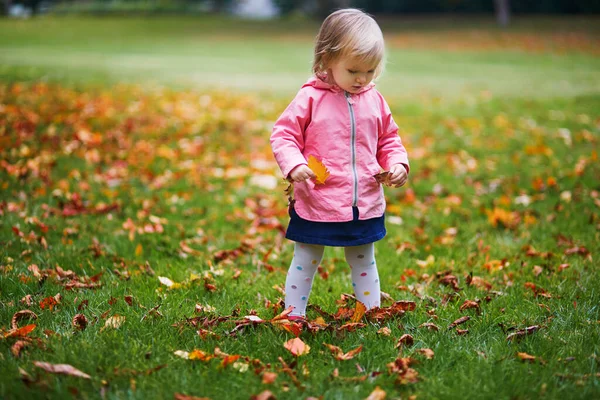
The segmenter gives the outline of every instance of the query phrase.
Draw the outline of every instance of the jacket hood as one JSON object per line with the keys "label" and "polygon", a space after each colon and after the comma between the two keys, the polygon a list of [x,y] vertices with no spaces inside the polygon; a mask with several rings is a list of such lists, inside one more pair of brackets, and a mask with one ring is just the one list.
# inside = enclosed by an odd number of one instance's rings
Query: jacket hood
{"label": "jacket hood", "polygon": [[[343,90],[338,85],[328,83],[323,80],[314,76],[308,79],[308,81],[301,87],[306,87],[311,86],[317,89],[328,90],[334,92],[342,92]],[[367,85],[362,87],[360,91],[353,94],[357,94],[365,92],[375,87],[375,83],[371,82]]]}

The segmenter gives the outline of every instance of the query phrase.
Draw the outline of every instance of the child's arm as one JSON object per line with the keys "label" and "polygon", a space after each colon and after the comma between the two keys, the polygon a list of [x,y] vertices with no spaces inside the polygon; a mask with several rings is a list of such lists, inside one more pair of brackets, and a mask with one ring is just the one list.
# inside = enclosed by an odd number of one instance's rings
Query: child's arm
{"label": "child's arm", "polygon": [[383,169],[391,172],[390,184],[397,186],[402,186],[406,181],[410,169],[407,152],[402,143],[401,139],[398,135],[398,127],[393,118],[388,105],[384,98],[380,94],[382,114],[382,125],[378,140],[377,158],[378,162]]}
{"label": "child's arm", "polygon": [[306,90],[300,90],[293,100],[275,123],[273,129],[270,139],[271,146],[276,160],[284,177],[298,182],[314,176],[308,167],[307,162],[302,152],[304,148],[304,133],[306,128],[310,122],[312,99],[309,95]]}

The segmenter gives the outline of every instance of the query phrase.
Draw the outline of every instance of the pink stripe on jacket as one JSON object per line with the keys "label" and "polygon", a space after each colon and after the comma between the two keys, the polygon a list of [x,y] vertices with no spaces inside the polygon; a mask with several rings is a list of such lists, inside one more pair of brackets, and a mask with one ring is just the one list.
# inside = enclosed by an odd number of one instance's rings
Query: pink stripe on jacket
{"label": "pink stripe on jacket", "polygon": [[274,155],[285,178],[297,165],[306,164],[310,155],[322,161],[331,173],[324,184],[319,185],[310,180],[294,184],[295,210],[301,218],[312,221],[333,222],[344,222],[353,220],[352,206],[357,206],[361,220],[379,217],[384,213],[386,205],[382,187],[373,176],[395,164],[404,164],[408,173],[409,165],[406,151],[398,134],[398,127],[392,117],[390,109],[382,95],[375,89],[372,83],[356,94],[350,94],[313,76],[305,83],[274,125],[270,141]]}

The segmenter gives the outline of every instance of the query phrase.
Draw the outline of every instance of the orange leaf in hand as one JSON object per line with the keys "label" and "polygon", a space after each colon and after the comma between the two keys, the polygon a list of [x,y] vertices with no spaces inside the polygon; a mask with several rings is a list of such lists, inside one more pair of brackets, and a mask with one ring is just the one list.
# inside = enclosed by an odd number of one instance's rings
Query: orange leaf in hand
{"label": "orange leaf in hand", "polygon": [[324,184],[327,178],[329,177],[330,173],[322,162],[314,157],[315,156],[310,155],[308,159],[308,167],[314,172],[316,176],[315,180],[317,184]]}

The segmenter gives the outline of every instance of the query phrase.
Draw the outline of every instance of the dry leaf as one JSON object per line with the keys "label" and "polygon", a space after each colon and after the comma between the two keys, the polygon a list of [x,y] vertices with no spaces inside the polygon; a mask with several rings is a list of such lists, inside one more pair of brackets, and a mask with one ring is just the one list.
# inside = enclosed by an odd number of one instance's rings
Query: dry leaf
{"label": "dry leaf", "polygon": [[12,329],[18,329],[18,323],[19,321],[27,318],[28,319],[36,319],[38,318],[36,314],[30,310],[22,310],[17,312],[12,316],[11,323]]}
{"label": "dry leaf", "polygon": [[473,308],[479,310],[480,304],[475,301],[469,300],[465,300],[465,302],[461,305],[459,309],[462,311],[466,309]]}
{"label": "dry leaf", "polygon": [[352,323],[356,323],[360,321],[365,314],[366,310],[366,306],[361,302],[357,300],[353,315],[350,321]]}
{"label": "dry leaf", "polygon": [[451,329],[458,325],[462,324],[469,320],[470,320],[470,316],[463,316],[451,323],[448,327],[448,329]]}
{"label": "dry leaf", "polygon": [[76,314],[72,320],[72,326],[78,330],[85,330],[88,324],[88,321],[84,314]]}
{"label": "dry leaf", "polygon": [[536,359],[536,357],[528,354],[524,352],[518,352],[517,355],[519,359],[523,361],[534,362]]}
{"label": "dry leaf", "polygon": [[31,324],[15,329],[12,329],[4,334],[3,338],[14,337],[24,337],[26,336],[36,328],[36,324]]}
{"label": "dry leaf", "polygon": [[199,397],[186,395],[178,393],[175,393],[174,396],[174,400],[211,400],[210,398],[206,397]]}
{"label": "dry leaf", "polygon": [[386,397],[386,392],[383,390],[378,386],[370,393],[370,395],[364,400],[384,400]]}
{"label": "dry leaf", "polygon": [[19,340],[11,347],[11,351],[14,357],[19,357],[21,352],[23,348],[28,346],[30,343],[27,341],[23,340]]}
{"label": "dry leaf", "polygon": [[301,356],[309,353],[311,347],[304,343],[301,339],[296,337],[284,343],[284,347],[289,351],[295,356]]}
{"label": "dry leaf", "polygon": [[433,359],[434,355],[434,351],[428,348],[424,348],[422,349],[418,349],[415,351],[422,354],[428,359]]}
{"label": "dry leaf", "polygon": [[391,185],[390,182],[391,173],[389,171],[385,171],[378,174],[374,175],[374,177],[379,184],[383,184],[389,186]]}
{"label": "dry leaf", "polygon": [[324,184],[327,178],[329,177],[330,173],[322,162],[314,157],[315,156],[310,155],[308,159],[308,167],[313,171],[316,176],[314,179],[317,184]]}
{"label": "dry leaf", "polygon": [[346,353],[343,353],[342,349],[340,347],[332,345],[326,343],[322,343],[327,347],[328,347],[331,352],[337,360],[344,361],[349,360],[353,358],[362,351],[363,348],[362,345]]}
{"label": "dry leaf", "polygon": [[397,343],[396,348],[400,347],[403,344],[408,346],[412,346],[414,342],[414,339],[412,335],[409,334],[405,334],[401,336]]}
{"label": "dry leaf", "polygon": [[265,384],[271,384],[275,382],[278,375],[278,374],[271,372],[267,372],[269,371],[265,372],[264,372],[262,376],[262,383]]}
{"label": "dry leaf", "polygon": [[53,364],[45,362],[39,361],[34,361],[33,364],[37,367],[41,368],[50,373],[58,374],[62,374],[87,379],[91,379],[90,375],[86,374],[79,370],[68,364]]}
{"label": "dry leaf", "polygon": [[115,315],[107,319],[104,326],[101,330],[108,328],[118,329],[123,324],[125,320],[125,316]]}
{"label": "dry leaf", "polygon": [[260,393],[261,394],[251,396],[251,400],[276,400],[276,398],[271,391],[267,390],[264,391]]}
{"label": "dry leaf", "polygon": [[389,336],[391,335],[391,331],[390,328],[386,327],[381,327],[377,332],[377,333],[385,336]]}

